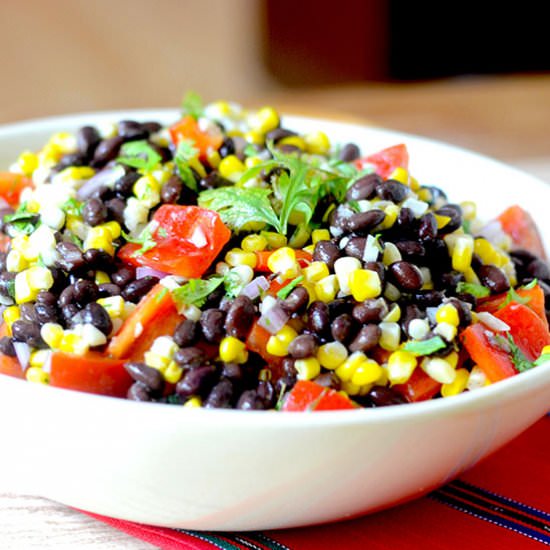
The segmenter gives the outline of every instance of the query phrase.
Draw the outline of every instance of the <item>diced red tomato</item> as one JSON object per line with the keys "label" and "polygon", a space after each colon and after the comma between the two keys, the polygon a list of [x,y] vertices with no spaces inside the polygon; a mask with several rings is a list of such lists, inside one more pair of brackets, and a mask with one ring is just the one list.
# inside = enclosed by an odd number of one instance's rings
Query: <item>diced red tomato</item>
{"label": "diced red tomato", "polygon": [[404,144],[400,144],[382,150],[376,153],[356,160],[354,163],[357,168],[361,170],[373,164],[376,173],[385,179],[389,177],[392,172],[397,168],[401,167],[408,170],[409,156],[406,146]]}
{"label": "diced red tomato", "polygon": [[393,389],[402,395],[411,402],[416,402],[428,400],[435,396],[440,390],[441,384],[433,379],[419,367],[417,367],[407,382],[403,384],[398,384],[393,386]]}
{"label": "diced red tomato", "polygon": [[354,409],[358,406],[349,398],[341,393],[311,381],[306,381],[302,380],[297,382],[287,396],[282,408],[283,411],[291,412],[300,411],[339,410],[348,409]]}
{"label": "diced red tomato", "polygon": [[[268,260],[271,255],[274,251],[272,250],[267,250],[265,251],[260,251],[256,252],[257,260],[257,264],[255,270],[259,272],[266,272],[270,273],[271,271],[268,265]],[[302,268],[307,266],[313,259],[312,254],[304,250],[300,249],[296,249],[295,254],[299,264]]]}
{"label": "diced red tomato", "polygon": [[183,316],[179,315],[175,304],[169,291],[158,283],[139,303],[137,307],[125,321],[117,333],[111,340],[107,349],[107,355],[117,359],[124,359],[139,360],[143,358],[144,352],[148,350],[156,337],[163,335],[172,335],[179,321],[183,320]]}
{"label": "diced red tomato", "polygon": [[486,329],[481,324],[477,323],[467,327],[461,334],[461,340],[473,361],[479,366],[491,382],[495,382],[515,375],[517,372],[511,359],[508,353],[496,345],[490,340]]}
{"label": "diced red tomato", "polygon": [[246,341],[246,345],[249,350],[261,356],[266,362],[271,372],[273,380],[277,380],[283,375],[282,366],[283,358],[272,355],[267,350],[267,343],[271,335],[268,331],[259,325],[257,320],[253,325]]}
{"label": "diced red tomato", "polygon": [[89,393],[119,397],[125,397],[129,388],[134,381],[124,368],[125,361],[108,358],[98,353],[91,352],[85,356],[81,356],[53,351],[51,360],[50,385],[57,387],[81,391]]}
{"label": "diced red tomato", "polygon": [[154,214],[153,219],[158,225],[152,235],[152,239],[158,244],[143,253],[139,253],[140,245],[128,243],[121,248],[118,255],[126,263],[136,266],[147,266],[163,272],[190,278],[200,278],[228,241],[231,235],[230,230],[225,226],[216,212],[196,206],[163,205]]}
{"label": "diced red tomato", "polygon": [[[18,378],[24,379],[25,377],[23,371],[17,358],[8,356],[0,353],[0,374],[2,374]],[[7,325],[3,322],[0,326],[0,338],[8,335]]]}
{"label": "diced red tomato", "polygon": [[209,150],[218,150],[223,141],[223,134],[218,128],[213,126],[206,131],[201,129],[196,119],[191,116],[186,116],[169,128],[173,143],[176,145],[181,141],[185,139],[194,141],[194,145],[200,152],[199,158],[202,160],[206,158]]}
{"label": "diced red tomato", "polygon": [[546,255],[543,243],[536,225],[531,215],[519,206],[515,205],[510,207],[500,214],[497,218],[500,222],[505,233],[509,235],[516,246],[525,249],[542,258],[546,259]]}
{"label": "diced red tomato", "polygon": [[[515,291],[522,298],[528,300],[524,305],[525,305],[535,312],[548,330],[548,323],[545,312],[545,302],[544,293],[542,289],[539,285],[535,285],[532,289],[524,289],[520,288]],[[501,308],[507,297],[507,293],[503,293],[501,294],[482,299],[478,301],[477,311],[486,311],[491,313],[495,313]]]}
{"label": "diced red tomato", "polygon": [[27,187],[32,187],[33,185],[32,179],[21,174],[16,174],[8,172],[0,172],[0,197],[5,200],[8,204],[14,208],[18,206],[22,190]]}
{"label": "diced red tomato", "polygon": [[550,345],[550,334],[547,326],[534,311],[525,305],[513,303],[510,303],[505,307],[495,312],[495,316],[510,326],[510,333],[515,343],[522,351],[528,360],[533,361],[539,357],[544,346]]}

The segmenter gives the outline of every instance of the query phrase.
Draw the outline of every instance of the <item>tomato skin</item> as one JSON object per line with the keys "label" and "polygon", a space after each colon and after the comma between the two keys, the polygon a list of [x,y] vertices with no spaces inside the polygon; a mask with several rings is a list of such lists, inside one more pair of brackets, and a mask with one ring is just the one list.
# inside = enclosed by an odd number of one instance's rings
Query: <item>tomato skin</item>
{"label": "tomato skin", "polygon": [[336,410],[355,409],[359,407],[346,396],[332,389],[327,388],[311,381],[300,380],[294,386],[287,396],[282,408],[283,411],[290,412],[307,411]]}
{"label": "tomato skin", "polygon": [[546,259],[546,255],[543,243],[535,222],[530,214],[518,205],[513,205],[500,214],[497,218],[500,222],[505,233],[509,235],[516,246],[525,249],[541,258]]}
{"label": "tomato skin", "polygon": [[253,325],[246,340],[246,345],[249,350],[259,355],[263,358],[272,374],[272,380],[277,381],[283,374],[283,358],[272,355],[267,350],[267,343],[271,335],[268,331],[259,325],[257,320]]}
{"label": "tomato skin", "polygon": [[136,253],[141,248],[138,244],[127,243],[120,250],[118,255],[124,262],[136,266],[147,266],[163,272],[188,278],[200,278],[228,241],[231,235],[230,230],[225,226],[216,212],[196,206],[163,205],[154,213],[153,220],[159,224],[152,236],[153,240],[158,244],[144,253]]}
{"label": "tomato skin", "polygon": [[[2,374],[16,378],[25,379],[25,375],[17,358],[5,355],[0,352],[0,374]],[[0,323],[0,338],[7,336],[9,336],[9,332],[5,323]]]}
{"label": "tomato skin", "polygon": [[441,390],[441,384],[433,379],[418,366],[406,383],[394,385],[393,389],[399,393],[409,401],[412,402],[416,402],[428,400],[435,396]]}
{"label": "tomato skin", "polygon": [[407,148],[404,144],[394,145],[371,155],[358,159],[354,161],[355,166],[360,170],[366,168],[370,165],[374,166],[375,172],[385,179],[388,178],[395,169],[400,167],[408,170],[409,156]]}
{"label": "tomato skin", "polygon": [[53,352],[51,358],[50,386],[69,389],[90,393],[118,397],[125,397],[133,381],[123,366],[126,361],[107,358],[101,354],[91,352],[85,356],[81,356],[59,352]]}
{"label": "tomato skin", "polygon": [[194,141],[193,146],[199,150],[199,158],[202,160],[206,159],[209,150],[218,150],[223,141],[223,134],[219,131],[204,131],[200,128],[196,119],[191,116],[186,116],[170,127],[169,131],[173,142],[176,146],[182,140],[186,139]]}
{"label": "tomato skin", "polygon": [[32,187],[33,185],[32,179],[26,176],[9,172],[0,172],[0,197],[6,201],[10,206],[16,208],[19,204],[21,191],[27,187]]}

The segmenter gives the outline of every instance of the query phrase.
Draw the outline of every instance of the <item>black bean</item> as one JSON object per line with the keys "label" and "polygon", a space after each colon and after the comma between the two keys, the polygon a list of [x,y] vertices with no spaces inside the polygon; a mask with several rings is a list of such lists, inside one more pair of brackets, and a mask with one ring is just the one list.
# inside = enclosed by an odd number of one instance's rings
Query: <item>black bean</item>
{"label": "black bean", "polygon": [[526,270],[529,275],[538,279],[542,279],[546,280],[550,279],[550,270],[547,264],[543,261],[539,259],[535,259],[528,264]]}
{"label": "black bean", "polygon": [[88,303],[81,313],[81,323],[90,323],[107,336],[109,335],[113,328],[111,319],[105,308],[96,302]]}
{"label": "black bean", "polygon": [[538,258],[534,254],[526,250],[518,248],[513,250],[509,253],[512,258],[516,258],[520,260],[523,264],[527,265]]}
{"label": "black bean", "polygon": [[368,270],[373,271],[377,273],[380,280],[382,286],[384,285],[386,276],[386,271],[383,263],[378,261],[369,261],[364,263],[364,268]]}
{"label": "black bean", "polygon": [[279,387],[279,391],[283,383],[286,387],[286,389],[290,389],[296,382],[297,378],[297,372],[295,366],[295,360],[289,357],[283,358],[282,365],[283,374],[281,377]]}
{"label": "black bean", "polygon": [[98,285],[98,292],[99,298],[102,298],[114,296],[118,296],[121,294],[121,290],[119,286],[115,284],[111,283],[103,283]]}
{"label": "black bean", "polygon": [[117,198],[113,198],[105,201],[105,206],[107,209],[108,214],[108,218],[118,222],[120,225],[124,225],[124,211],[126,204],[123,199]]}
{"label": "black bean", "polygon": [[68,278],[64,271],[58,268],[54,267],[50,267],[50,272],[54,281],[52,286],[49,290],[55,294],[59,294],[69,283]]}
{"label": "black bean", "polygon": [[74,285],[70,285],[63,290],[60,295],[58,300],[58,304],[60,308],[62,308],[67,305],[75,303],[75,292]]}
{"label": "black bean", "polygon": [[414,300],[418,306],[424,309],[428,307],[434,307],[440,305],[445,297],[444,293],[440,291],[436,290],[424,290],[414,294]]}
{"label": "black bean", "polygon": [[265,405],[266,403],[266,408],[269,408],[275,405],[275,390],[274,386],[270,381],[264,380],[260,380],[256,390],[259,397],[264,400]]}
{"label": "black bean", "polygon": [[104,165],[108,162],[115,159],[124,140],[121,136],[116,136],[101,141],[97,146],[94,153],[92,164],[95,167],[100,167]]}
{"label": "black bean", "polygon": [[363,324],[379,322],[389,311],[384,299],[368,299],[354,307],[352,313],[352,317]]}
{"label": "black bean", "polygon": [[128,267],[121,267],[115,272],[111,276],[112,281],[120,287],[125,287],[130,283],[135,280],[135,269]]}
{"label": "black bean", "polygon": [[256,309],[251,299],[246,296],[238,296],[233,302],[227,313],[224,326],[226,331],[229,336],[233,336],[242,340],[246,339],[253,322]]}
{"label": "black bean", "polygon": [[121,293],[122,297],[126,300],[137,304],[159,281],[159,277],[150,276],[146,276],[132,282],[125,286]]}
{"label": "black bean", "polygon": [[437,276],[438,285],[449,291],[453,293],[456,292],[456,288],[459,283],[465,281],[464,273],[452,270],[451,271],[445,272]]}
{"label": "black bean", "polygon": [[509,290],[510,284],[507,277],[501,269],[492,265],[482,265],[478,271],[478,275],[482,284],[488,288],[494,294],[498,294]]}
{"label": "black bean", "polygon": [[6,264],[7,256],[7,252],[1,252],[0,250],[0,272],[6,271]]}
{"label": "black bean", "polygon": [[180,347],[184,348],[192,345],[197,342],[197,341],[200,336],[200,328],[197,322],[190,319],[185,319],[177,326],[174,333],[173,338],[176,344]]}
{"label": "black bean", "polygon": [[317,343],[315,337],[310,334],[303,334],[296,337],[290,344],[288,348],[288,351],[291,356],[298,359],[309,357],[314,355],[316,351],[317,347]]}
{"label": "black bean", "polygon": [[339,391],[341,387],[341,382],[337,375],[333,372],[325,372],[316,377],[314,380],[315,383],[324,387]]}
{"label": "black bean", "polygon": [[418,236],[420,240],[426,241],[430,241],[435,239],[437,235],[438,228],[437,227],[437,221],[434,215],[430,212],[421,217],[419,221],[418,232]]}
{"label": "black bean", "polygon": [[98,297],[98,287],[94,282],[83,279],[78,279],[74,285],[74,301],[78,306],[83,307],[90,302],[95,301]]}
{"label": "black bean", "polygon": [[37,302],[35,305],[35,312],[38,323],[43,324],[50,322],[54,323],[58,321],[58,311],[55,305],[45,303]]}
{"label": "black bean", "polygon": [[207,358],[205,352],[199,348],[191,346],[192,347],[184,347],[176,352],[174,356],[174,361],[181,367],[186,369],[190,369],[198,367],[202,365],[206,362]]}
{"label": "black bean", "polygon": [[34,323],[37,322],[36,312],[35,311],[34,304],[30,303],[24,303],[19,306],[20,318],[26,321],[29,321]]}
{"label": "black bean", "polygon": [[84,266],[85,262],[82,251],[80,249],[77,245],[71,242],[61,242],[56,245],[56,250],[58,254],[58,258],[55,264],[58,267],[68,272],[71,272]]}
{"label": "black bean", "polygon": [[7,300],[5,301],[13,302],[14,295],[15,273],[5,271],[0,274],[0,294]]}
{"label": "black bean", "polygon": [[6,356],[15,357],[16,355],[15,349],[13,345],[13,339],[7,336],[3,336],[5,337],[0,338],[0,353],[6,355]]}
{"label": "black bean", "polygon": [[399,393],[391,388],[382,386],[375,386],[366,394],[366,398],[371,402],[374,407],[379,407],[404,404],[409,403],[407,399]]}
{"label": "black bean", "polygon": [[457,310],[459,317],[460,326],[465,326],[470,325],[472,320],[471,309],[468,303],[464,301],[454,297],[449,299],[448,303],[452,304]]}
{"label": "black bean", "polygon": [[101,139],[99,134],[96,128],[91,126],[84,126],[78,130],[76,135],[77,141],[77,145],[79,152],[87,158],[91,158],[95,150]]}
{"label": "black bean", "polygon": [[449,222],[439,230],[439,233],[443,235],[444,234],[450,233],[461,227],[462,223],[462,210],[460,206],[455,204],[447,204],[436,211],[436,214],[447,217],[451,218]]}
{"label": "black bean", "polygon": [[368,199],[374,197],[376,191],[376,187],[383,182],[382,178],[376,173],[372,173],[358,179],[348,190],[346,194],[346,199],[349,201],[356,201]]}
{"label": "black bean", "polygon": [[382,210],[377,209],[373,209],[368,211],[356,213],[349,217],[347,220],[345,228],[352,232],[363,233],[367,232],[375,227],[383,221],[386,215]]}
{"label": "black bean", "polygon": [[239,364],[235,363],[224,363],[222,369],[221,375],[225,378],[230,379],[233,383],[237,383],[241,382],[244,377],[243,367]]}
{"label": "black bean", "polygon": [[400,209],[398,216],[396,220],[396,227],[402,236],[404,234],[412,228],[415,219],[413,211],[410,208],[404,207]]}
{"label": "black bean", "polygon": [[225,137],[218,151],[219,154],[221,158],[225,158],[227,156],[235,154],[235,145],[232,138],[230,137]]}
{"label": "black bean", "polygon": [[213,171],[204,178],[200,179],[198,185],[200,189],[211,189],[233,185],[232,182],[224,178],[216,171]]}
{"label": "black bean", "polygon": [[113,189],[116,194],[118,198],[127,198],[133,194],[133,189],[134,185],[140,177],[141,177],[139,173],[131,171],[127,173],[119,178],[114,184]]}
{"label": "black bean", "polygon": [[328,305],[330,318],[333,319],[342,314],[346,313],[350,314],[354,306],[354,302],[349,299],[343,298],[337,298],[337,299],[330,301]]}
{"label": "black bean", "polygon": [[87,164],[88,158],[80,152],[64,155],[54,168],[53,170],[56,172],[60,172],[66,168],[73,166],[83,166]]}
{"label": "black bean", "polygon": [[374,348],[377,345],[381,335],[381,330],[377,324],[368,324],[360,329],[359,333],[357,335],[349,345],[349,350],[353,352],[360,351],[367,352]]}
{"label": "black bean", "polygon": [[142,402],[148,402],[153,400],[150,394],[149,388],[141,382],[135,382],[129,389],[127,393],[127,399]]}
{"label": "black bean", "polygon": [[415,304],[407,304],[404,313],[399,321],[404,332],[408,333],[409,326],[410,322],[414,319],[422,319],[426,318],[426,314]]}
{"label": "black bean", "polygon": [[330,328],[330,324],[329,309],[327,304],[321,301],[315,301],[309,306],[308,313],[308,326],[309,330],[318,335],[324,337],[328,335]]}
{"label": "black bean", "polygon": [[56,307],[57,303],[57,297],[51,292],[42,290],[38,294],[36,300],[37,303],[43,304]]}
{"label": "black bean", "polygon": [[344,249],[347,256],[350,256],[362,260],[367,239],[366,237],[350,237]]}
{"label": "black bean", "polygon": [[285,300],[281,301],[281,305],[286,312],[291,315],[296,314],[303,313],[309,302],[310,297],[308,290],[300,285],[292,290]]}
{"label": "black bean", "polygon": [[277,128],[266,133],[266,140],[276,142],[286,137],[297,136],[296,132],[283,128]]}
{"label": "black bean", "polygon": [[112,256],[104,250],[100,249],[90,248],[84,252],[83,257],[86,264],[89,269],[95,270],[99,270],[109,272],[115,267]]}
{"label": "black bean", "polygon": [[409,260],[418,260],[424,257],[426,253],[425,247],[419,241],[407,240],[394,243],[404,259]]}
{"label": "black bean", "polygon": [[398,181],[392,180],[386,180],[386,181],[376,186],[376,193],[382,200],[386,200],[391,201],[397,204],[403,201],[408,196],[409,192],[409,188],[403,184]]}
{"label": "black bean", "polygon": [[95,226],[100,224],[106,221],[108,213],[107,208],[101,200],[97,198],[93,198],[86,201],[82,209],[82,216],[84,220],[87,224],[91,226]]}
{"label": "black bean", "polygon": [[406,261],[399,261],[393,263],[388,267],[388,271],[393,281],[399,289],[407,291],[412,291],[420,289],[423,283],[423,277],[421,272],[418,267]]}
{"label": "black bean", "polygon": [[302,153],[302,150],[297,146],[289,144],[278,144],[277,147],[278,150],[287,155],[298,155]]}
{"label": "black bean", "polygon": [[343,343],[348,342],[353,336],[355,329],[355,322],[351,315],[347,314],[342,314],[335,318],[331,325],[331,333],[334,339]]}
{"label": "black bean", "polygon": [[205,400],[203,406],[206,408],[230,408],[234,392],[232,382],[226,379],[221,379],[212,389]]}
{"label": "black bean", "polygon": [[144,139],[148,137],[148,132],[144,129],[140,123],[132,120],[123,120],[118,123],[118,133],[125,141],[138,140]]}
{"label": "black bean", "polygon": [[354,143],[346,143],[341,149],[339,153],[339,159],[345,162],[352,162],[360,157],[360,150],[358,146]]}
{"label": "black bean", "polygon": [[160,196],[163,203],[174,204],[179,201],[183,186],[181,179],[177,176],[174,175],[164,184],[161,190]]}
{"label": "black bean", "polygon": [[40,326],[36,323],[19,319],[12,324],[12,336],[15,341],[26,342],[29,346],[39,348],[45,347],[45,344],[40,335]]}
{"label": "black bean", "polygon": [[313,261],[319,261],[325,263],[330,270],[332,270],[334,266],[334,262],[340,257],[341,253],[339,248],[336,244],[331,241],[326,240],[322,240],[317,242],[314,249],[313,256]]}
{"label": "black bean", "polygon": [[68,326],[72,326],[74,320],[76,319],[80,312],[79,308],[74,304],[67,304],[61,308],[61,313],[66,325]]}
{"label": "black bean", "polygon": [[446,193],[439,188],[434,186],[422,186],[421,189],[425,189],[429,191],[431,196],[430,200],[428,201],[430,204],[447,202],[447,197]]}
{"label": "black bean", "polygon": [[242,410],[266,410],[266,405],[264,399],[259,396],[256,390],[247,390],[242,393],[237,402],[236,408]]}
{"label": "black bean", "polygon": [[175,391],[179,396],[186,397],[190,397],[194,395],[204,395],[210,389],[216,378],[216,371],[214,367],[209,365],[205,365],[186,371],[176,385]]}
{"label": "black bean", "polygon": [[142,362],[129,362],[123,365],[134,381],[140,382],[146,386],[146,387],[154,392],[162,392],[164,385],[164,380],[162,375],[159,370],[148,366]]}
{"label": "black bean", "polygon": [[159,123],[155,121],[149,121],[141,123],[143,129],[144,128],[149,134],[153,134],[158,132],[162,129],[162,125]]}
{"label": "black bean", "polygon": [[348,219],[356,212],[349,206],[344,204],[337,207],[330,213],[330,225],[347,231],[347,225]]}
{"label": "black bean", "polygon": [[217,308],[211,308],[202,312],[200,322],[203,334],[207,341],[213,343],[219,343],[224,335],[224,331],[225,313]]}
{"label": "black bean", "polygon": [[477,307],[477,298],[474,296],[468,293],[458,293],[456,296],[460,301],[470,305],[473,307],[470,309],[475,310]]}
{"label": "black bean", "polygon": [[438,272],[451,271],[451,260],[446,243],[443,239],[437,238],[431,241],[424,241],[423,244],[426,250],[426,254],[424,262],[431,266],[433,270]]}

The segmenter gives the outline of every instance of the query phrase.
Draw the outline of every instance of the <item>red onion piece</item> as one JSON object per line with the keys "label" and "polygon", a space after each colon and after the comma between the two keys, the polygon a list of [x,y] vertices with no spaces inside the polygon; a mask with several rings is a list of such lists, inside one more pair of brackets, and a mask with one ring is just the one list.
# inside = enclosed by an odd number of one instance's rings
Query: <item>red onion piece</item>
{"label": "red onion piece", "polygon": [[31,349],[27,343],[23,342],[13,342],[13,344],[16,354],[18,360],[23,370],[25,370],[28,366],[30,361]]}
{"label": "red onion piece", "polygon": [[106,168],[97,173],[83,184],[76,193],[78,200],[86,200],[91,197],[93,193],[102,187],[111,187],[119,178],[123,176],[125,172],[123,166],[113,166],[115,167]]}
{"label": "red onion piece", "polygon": [[490,329],[497,332],[505,332],[510,331],[510,326],[490,313],[488,312],[478,312],[477,315],[478,320],[484,325]]}
{"label": "red onion piece", "polygon": [[271,285],[265,276],[259,276],[246,285],[242,290],[240,294],[248,297],[253,300],[261,295],[262,291],[267,291]]}
{"label": "red onion piece", "polygon": [[276,334],[285,325],[289,318],[288,313],[283,309],[279,303],[275,303],[274,305],[261,315],[258,324],[272,334]]}
{"label": "red onion piece", "polygon": [[161,279],[170,274],[162,272],[146,266],[136,268],[136,279],[140,279],[149,276],[153,276]]}

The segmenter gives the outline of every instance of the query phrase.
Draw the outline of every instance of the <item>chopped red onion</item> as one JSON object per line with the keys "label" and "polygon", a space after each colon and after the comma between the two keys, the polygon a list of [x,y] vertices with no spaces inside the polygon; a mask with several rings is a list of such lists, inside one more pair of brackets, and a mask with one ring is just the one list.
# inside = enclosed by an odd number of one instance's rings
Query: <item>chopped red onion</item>
{"label": "chopped red onion", "polygon": [[283,309],[279,303],[275,303],[274,305],[262,314],[258,322],[258,324],[272,334],[276,334],[285,325],[289,318],[288,313]]}
{"label": "chopped red onion", "polygon": [[13,344],[17,358],[23,370],[25,370],[28,366],[30,361],[31,349],[27,343],[23,342],[14,342]]}
{"label": "chopped red onion", "polygon": [[499,245],[507,238],[505,232],[503,231],[501,222],[498,220],[493,220],[485,225],[478,233],[492,243],[492,244]]}
{"label": "chopped red onion", "polygon": [[259,276],[246,285],[242,290],[240,294],[248,297],[253,300],[261,295],[262,291],[267,291],[271,285],[265,276]]}
{"label": "chopped red onion", "polygon": [[113,166],[102,170],[89,179],[80,187],[76,193],[78,200],[86,200],[91,197],[93,193],[102,187],[111,187],[119,179],[123,176],[125,172],[123,166]]}
{"label": "chopped red onion", "polygon": [[503,332],[510,331],[510,326],[490,313],[488,312],[478,312],[477,315],[478,320],[487,327],[492,330],[498,332]]}
{"label": "chopped red onion", "polygon": [[136,279],[140,279],[149,276],[153,276],[161,279],[167,276],[169,273],[162,272],[146,266],[136,268]]}

